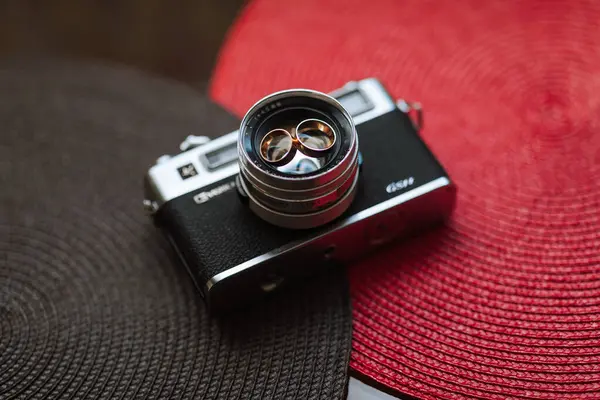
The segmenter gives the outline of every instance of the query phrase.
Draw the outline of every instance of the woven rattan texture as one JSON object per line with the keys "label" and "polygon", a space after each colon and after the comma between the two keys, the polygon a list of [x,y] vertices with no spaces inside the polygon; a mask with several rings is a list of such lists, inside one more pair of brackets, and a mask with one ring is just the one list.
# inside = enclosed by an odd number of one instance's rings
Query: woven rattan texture
{"label": "woven rattan texture", "polygon": [[0,302],[0,399],[336,399],[344,397],[351,340],[351,318],[347,280],[343,271],[333,271],[299,291],[294,291],[245,312],[217,320],[209,317],[198,295],[164,239],[141,210],[142,176],[160,153],[175,152],[176,144],[189,133],[205,133],[214,135],[231,131],[237,120],[195,92],[177,84],[148,77],[132,71],[52,62],[0,65]]}
{"label": "woven rattan texture", "polygon": [[247,107],[267,92],[297,86],[329,91],[349,80],[372,76],[380,78],[396,96],[423,102],[426,118],[424,137],[459,186],[458,204],[454,216],[446,228],[405,244],[400,244],[356,264],[350,271],[354,310],[352,369],[390,388],[423,398],[600,398],[600,3],[588,1],[428,1],[416,0],[328,1],[316,0],[300,2],[293,7],[276,0],[254,0],[241,15],[223,49],[213,81],[212,97],[241,116]]}

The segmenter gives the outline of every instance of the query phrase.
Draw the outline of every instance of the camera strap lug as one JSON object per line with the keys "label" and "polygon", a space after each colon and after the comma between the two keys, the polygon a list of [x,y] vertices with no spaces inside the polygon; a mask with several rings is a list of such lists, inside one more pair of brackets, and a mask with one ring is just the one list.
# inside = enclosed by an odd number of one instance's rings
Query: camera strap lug
{"label": "camera strap lug", "polygon": [[150,216],[154,215],[158,209],[158,206],[157,202],[148,199],[144,199],[143,202],[143,208],[146,214]]}
{"label": "camera strap lug", "polygon": [[421,104],[417,102],[410,102],[403,99],[399,99],[396,103],[399,109],[408,115],[412,122],[414,127],[419,134],[423,128],[424,121],[423,110]]}

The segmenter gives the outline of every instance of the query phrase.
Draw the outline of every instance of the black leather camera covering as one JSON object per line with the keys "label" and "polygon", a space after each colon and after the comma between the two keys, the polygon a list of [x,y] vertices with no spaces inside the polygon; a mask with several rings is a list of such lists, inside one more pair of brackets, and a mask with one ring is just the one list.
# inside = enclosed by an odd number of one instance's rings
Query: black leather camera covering
{"label": "black leather camera covering", "polygon": [[[199,286],[202,286],[214,276],[243,262],[276,249],[293,241],[298,241],[327,231],[333,223],[323,227],[309,230],[293,230],[276,227],[265,222],[251,212],[240,200],[235,189],[224,193],[202,204],[195,204],[193,195],[235,181],[231,177],[165,203],[157,215],[157,221],[172,237],[180,250]],[[398,109],[357,126],[360,152],[364,155],[357,196],[345,215],[351,215],[447,174],[416,132],[408,116]],[[389,194],[385,189],[389,184],[410,177],[414,178],[413,185]],[[315,261],[306,259],[307,264]]]}
{"label": "black leather camera covering", "polygon": [[[128,70],[41,61],[0,64],[0,320],[0,399],[111,398],[218,399],[343,399],[351,340],[351,314],[345,273],[336,268],[295,291],[282,292],[275,301],[258,304],[242,313],[229,315],[218,320],[211,317],[166,240],[142,212],[142,177],[157,156],[176,149],[178,141],[191,133],[216,135],[233,130],[238,121],[190,89]],[[212,234],[209,224],[197,232],[206,238]]]}

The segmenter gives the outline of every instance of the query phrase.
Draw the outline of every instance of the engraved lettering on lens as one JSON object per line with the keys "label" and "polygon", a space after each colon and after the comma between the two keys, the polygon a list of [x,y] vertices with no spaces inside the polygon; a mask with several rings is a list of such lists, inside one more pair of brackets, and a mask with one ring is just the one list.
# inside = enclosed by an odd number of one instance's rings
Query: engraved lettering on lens
{"label": "engraved lettering on lens", "polygon": [[405,179],[390,183],[386,188],[386,192],[391,194],[392,193],[396,192],[396,191],[404,189],[410,186],[414,183],[414,177],[410,177]]}
{"label": "engraved lettering on lens", "polygon": [[198,193],[193,197],[195,204],[202,204],[230,190],[235,187],[235,180],[226,184],[219,186],[208,191]]}

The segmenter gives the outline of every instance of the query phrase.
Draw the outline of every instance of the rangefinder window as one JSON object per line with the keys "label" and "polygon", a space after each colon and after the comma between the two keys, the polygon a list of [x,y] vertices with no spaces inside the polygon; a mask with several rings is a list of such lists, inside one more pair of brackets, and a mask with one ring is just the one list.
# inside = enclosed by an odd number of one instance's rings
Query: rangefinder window
{"label": "rangefinder window", "polygon": [[368,111],[372,110],[374,106],[359,90],[354,90],[337,97],[337,99],[353,118],[357,116]]}
{"label": "rangefinder window", "polygon": [[238,161],[237,145],[236,143],[232,143],[213,151],[206,153],[201,157],[201,161],[207,170],[211,171],[217,169],[225,165]]}

